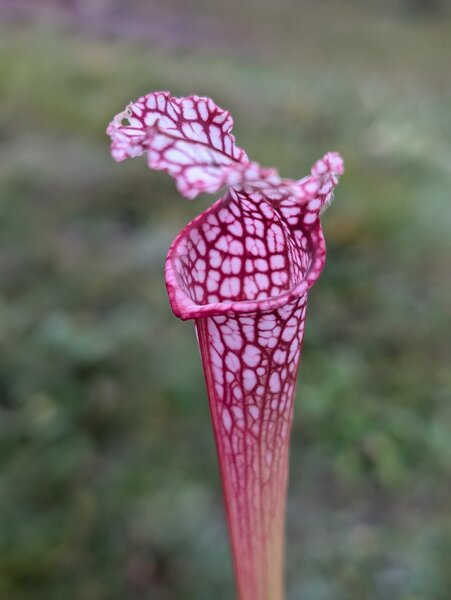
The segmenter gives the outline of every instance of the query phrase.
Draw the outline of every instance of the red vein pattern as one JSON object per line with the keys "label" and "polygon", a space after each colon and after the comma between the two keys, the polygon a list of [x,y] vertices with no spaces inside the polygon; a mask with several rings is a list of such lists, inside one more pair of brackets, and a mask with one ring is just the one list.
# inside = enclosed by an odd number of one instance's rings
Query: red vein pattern
{"label": "red vein pattern", "polygon": [[186,198],[193,198],[200,192],[213,192],[227,186],[225,195],[183,229],[169,249],[165,274],[169,298],[174,313],[182,319],[194,319],[202,358],[221,472],[239,596],[241,600],[281,600],[283,596],[283,537],[289,441],[297,372],[303,338],[307,292],[321,272],[325,258],[325,246],[319,216],[332,199],[334,188],[343,169],[343,161],[337,153],[328,153],[314,165],[309,176],[297,181],[280,178],[276,170],[265,168],[249,160],[243,150],[236,147],[231,131],[233,123],[229,113],[219,108],[208,98],[193,97],[177,99],[163,91],[141,98],[116,117],[107,130],[112,139],[112,154],[118,161],[145,153],[152,168],[165,170],[175,178],[179,190]]}
{"label": "red vein pattern", "polygon": [[157,92],[148,95],[129,105],[124,112],[118,114],[109,126],[107,132],[112,139],[111,151],[114,158],[119,161],[147,152],[148,164],[152,168],[165,170],[176,179],[179,191],[188,198],[193,198],[200,192],[215,192],[225,184],[229,167],[248,161],[244,151],[236,147],[234,137],[231,133],[233,120],[229,112],[217,107],[211,99],[196,96],[181,99],[172,97],[168,92]]}
{"label": "red vein pattern", "polygon": [[[268,197],[274,200],[295,196],[300,200],[309,199],[317,193],[321,177],[329,168],[329,164],[324,172],[299,182],[280,178],[275,168],[263,168],[257,163],[249,160],[244,150],[236,146],[232,132],[233,120],[229,112],[220,108],[209,98],[194,96],[183,98],[172,97],[168,92],[153,92],[128,105],[124,112],[118,113],[108,127],[106,132],[111,138],[111,152],[115,160],[120,161],[146,153],[149,166],[154,169],[167,171],[176,181],[178,189],[183,196],[192,199],[202,192],[213,193],[226,186],[237,186],[244,183],[266,191]],[[340,172],[340,157],[331,153]]]}
{"label": "red vein pattern", "polygon": [[293,403],[303,330],[306,304],[306,294],[300,298],[269,313],[257,315],[217,316],[196,321],[221,471],[240,599],[281,599],[283,594],[283,541],[285,501],[288,471],[288,446],[293,410]]}

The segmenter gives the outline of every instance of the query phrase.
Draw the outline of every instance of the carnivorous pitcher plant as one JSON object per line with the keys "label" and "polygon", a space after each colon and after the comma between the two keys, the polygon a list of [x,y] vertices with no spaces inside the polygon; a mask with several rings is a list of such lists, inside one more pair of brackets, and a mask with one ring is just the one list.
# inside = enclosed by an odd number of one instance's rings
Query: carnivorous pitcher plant
{"label": "carnivorous pitcher plant", "polygon": [[173,177],[182,196],[193,200],[200,192],[214,193],[224,188],[223,196],[185,227],[178,235],[168,251],[165,274],[167,290],[173,313],[184,320],[194,319],[204,371],[221,473],[239,600],[283,600],[284,519],[288,470],[289,441],[298,366],[302,344],[308,291],[320,274],[325,261],[325,245],[319,216],[332,200],[334,188],[343,170],[343,161],[337,153],[329,153],[315,163],[308,176],[296,181],[282,178],[275,169],[263,167],[248,158],[244,150],[238,147],[232,134],[233,117],[208,98],[195,96],[176,98],[165,92],[155,92],[140,98],[115,117],[108,127],[113,158],[118,161],[145,154],[150,168],[166,171]]}

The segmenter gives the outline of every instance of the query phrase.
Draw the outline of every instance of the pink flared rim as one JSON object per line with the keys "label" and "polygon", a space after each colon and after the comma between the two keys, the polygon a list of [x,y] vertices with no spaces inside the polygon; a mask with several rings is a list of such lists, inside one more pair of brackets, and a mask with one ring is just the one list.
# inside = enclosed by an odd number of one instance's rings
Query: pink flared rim
{"label": "pink flared rim", "polygon": [[179,284],[177,272],[174,266],[174,259],[177,255],[179,244],[190,232],[201,221],[211,212],[215,211],[223,199],[220,199],[185,226],[177,236],[168,251],[165,267],[165,280],[171,307],[175,315],[183,320],[222,315],[267,313],[287,304],[303,295],[317,280],[324,266],[326,251],[325,242],[319,218],[308,230],[304,231],[309,240],[309,252],[311,252],[311,263],[304,279],[281,294],[258,300],[226,301],[201,305],[194,302]]}

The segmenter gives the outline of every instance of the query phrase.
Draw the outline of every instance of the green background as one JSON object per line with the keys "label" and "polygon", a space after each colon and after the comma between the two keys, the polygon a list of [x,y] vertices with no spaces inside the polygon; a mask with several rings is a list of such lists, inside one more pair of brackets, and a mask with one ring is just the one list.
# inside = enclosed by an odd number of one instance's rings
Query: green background
{"label": "green background", "polygon": [[182,0],[69,2],[0,0],[0,529],[0,599],[142,600],[232,600],[234,592],[214,446],[193,327],[171,316],[164,286],[163,268],[166,249],[181,227],[212,202],[208,196],[186,203],[165,174],[150,172],[142,159],[116,165],[110,157],[105,126],[130,101],[151,90],[168,89],[175,95],[206,94],[233,113],[238,142],[254,160],[279,167],[284,175],[299,179],[326,150],[339,150],[346,160],[346,173],[323,220],[329,255],[322,277],[311,292],[292,441],[287,537],[287,595],[289,600],[449,600],[451,593],[451,9],[449,2],[394,1],[364,2],[348,0],[188,2]]}

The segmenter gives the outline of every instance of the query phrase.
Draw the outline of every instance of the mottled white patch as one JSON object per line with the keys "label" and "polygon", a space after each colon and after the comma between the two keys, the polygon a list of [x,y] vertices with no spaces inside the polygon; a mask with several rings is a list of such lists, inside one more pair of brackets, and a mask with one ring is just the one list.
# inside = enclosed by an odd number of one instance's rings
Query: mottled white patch
{"label": "mottled white patch", "polygon": [[165,153],[165,157],[168,161],[182,165],[190,164],[193,160],[183,152],[176,148],[169,148]]}
{"label": "mottled white patch", "polygon": [[224,138],[224,149],[227,154],[231,154],[232,152],[232,142],[230,138],[228,136]]}
{"label": "mottled white patch", "polygon": [[259,418],[260,412],[259,408],[255,405],[251,405],[248,410],[253,419],[257,420]]}
{"label": "mottled white patch", "polygon": [[195,121],[191,123],[190,124],[192,129],[194,133],[196,139],[204,143],[208,143],[208,138],[201,124]]}
{"label": "mottled white patch", "polygon": [[185,177],[190,183],[201,182],[205,184],[206,180],[206,173],[204,168],[199,166],[190,166],[185,169]]}
{"label": "mottled white patch", "polygon": [[152,148],[154,150],[160,151],[163,150],[167,147],[168,143],[168,141],[165,137],[161,135],[157,135],[153,137]]}
{"label": "mottled white patch", "polygon": [[234,217],[230,212],[230,211],[225,208],[222,208],[218,213],[218,218],[220,222],[224,223],[229,224],[234,222]]}
{"label": "mottled white patch", "polygon": [[275,254],[271,256],[270,257],[270,264],[272,269],[283,269],[285,265],[285,257],[281,254]]}
{"label": "mottled white patch", "polygon": [[230,254],[240,256],[243,254],[244,250],[242,242],[238,240],[233,239],[229,244],[228,246],[228,250]]}
{"label": "mottled white patch", "polygon": [[244,369],[243,374],[243,382],[244,388],[248,391],[252,391],[255,387],[257,383],[257,381],[255,373],[250,369]]}
{"label": "mottled white patch", "polygon": [[259,348],[253,345],[247,344],[245,348],[242,358],[245,364],[250,367],[256,367],[260,363],[261,359],[261,352]]}
{"label": "mottled white patch", "polygon": [[271,275],[271,279],[273,283],[277,286],[283,286],[287,283],[288,279],[288,276],[286,272],[282,271],[274,271]]}
{"label": "mottled white patch", "polygon": [[197,249],[200,255],[203,256],[206,254],[206,246],[205,241],[201,238],[200,238],[197,244]]}
{"label": "mottled white patch", "polygon": [[279,349],[277,349],[274,353],[273,358],[274,362],[280,365],[284,364],[285,360],[286,362],[287,355],[286,351]]}
{"label": "mottled white patch", "polygon": [[247,340],[251,341],[255,339],[255,330],[253,325],[244,325],[243,328],[243,333]]}
{"label": "mottled white patch", "polygon": [[237,419],[242,419],[244,418],[244,414],[242,409],[240,406],[234,405],[231,409],[234,415]]}
{"label": "mottled white patch", "polygon": [[270,314],[266,316],[259,321],[258,327],[260,331],[273,331],[276,324],[276,320],[274,316]]}
{"label": "mottled white patch", "polygon": [[[214,119],[214,122],[220,124],[220,125],[224,123],[229,115],[228,114],[227,112],[223,111],[216,115]],[[213,110],[215,106],[213,102],[212,104],[214,105],[208,107],[211,109],[209,110]]]}
{"label": "mottled white patch", "polygon": [[254,219],[254,222],[255,232],[258,237],[263,238],[265,234],[265,229],[264,225],[261,220]]}
{"label": "mottled white patch", "polygon": [[206,277],[206,273],[205,269],[199,269],[197,270],[196,271],[197,279],[202,285],[205,281]]}
{"label": "mottled white patch", "polygon": [[318,211],[316,210],[320,209],[322,202],[320,199],[316,199],[309,201],[308,206],[309,210],[314,211]]}
{"label": "mottled white patch", "polygon": [[211,249],[209,252],[209,266],[215,269],[220,267],[222,262],[222,258],[220,253],[219,251],[215,249]]}
{"label": "mottled white patch", "polygon": [[163,95],[158,95],[157,98],[157,103],[158,109],[162,112],[166,111],[165,110],[166,105],[166,101]]}
{"label": "mottled white patch", "polygon": [[264,259],[260,258],[259,258],[255,260],[255,264],[256,268],[260,271],[266,272],[268,269],[268,261]]}
{"label": "mottled white patch", "polygon": [[272,230],[270,229],[267,234],[266,242],[270,253],[274,253],[276,250],[276,243],[275,236]]}
{"label": "mottled white patch", "polygon": [[255,275],[255,280],[257,285],[260,290],[264,290],[268,289],[269,285],[269,279],[267,275],[263,273],[257,272]]}
{"label": "mottled white patch", "polygon": [[295,336],[297,331],[297,327],[295,326],[290,326],[292,327],[287,327],[283,330],[282,335],[282,340],[286,342],[290,342]]}
{"label": "mottled white patch", "polygon": [[213,349],[210,356],[211,356],[211,360],[212,364],[216,366],[218,369],[222,369],[222,358],[219,353],[215,348],[213,345]]}
{"label": "mottled white patch", "polygon": [[269,388],[272,393],[276,393],[280,392],[281,388],[281,383],[279,374],[276,371],[271,374],[269,381]]}
{"label": "mottled white patch", "polygon": [[230,371],[235,372],[239,371],[239,370],[241,366],[240,361],[238,357],[235,353],[231,352],[228,352],[226,356],[225,362],[227,367]]}
{"label": "mottled white patch", "polygon": [[229,410],[224,405],[222,412],[222,421],[226,431],[230,433],[230,432],[232,428],[232,419]]}
{"label": "mottled white patch", "polygon": [[231,259],[231,271],[232,273],[237,275],[240,272],[241,268],[241,263],[242,265],[241,259],[237,256],[233,256]]}
{"label": "mottled white patch", "polygon": [[197,106],[198,112],[202,120],[206,121],[207,119],[208,121],[209,114],[205,100],[199,100],[197,104]]}
{"label": "mottled white patch", "polygon": [[231,273],[231,264],[230,259],[229,257],[225,257],[221,265],[221,269],[224,274],[230,275]]}
{"label": "mottled white patch", "polygon": [[265,217],[265,218],[269,220],[273,219],[274,215],[274,210],[271,205],[266,202],[261,202],[260,207],[259,207],[262,213]]}
{"label": "mottled white patch", "polygon": [[223,145],[222,142],[221,132],[220,128],[215,125],[210,125],[209,130],[210,137],[212,145],[216,148],[221,150]]}
{"label": "mottled white patch", "polygon": [[223,235],[222,235],[217,239],[216,244],[216,248],[224,252],[228,252],[229,248],[227,238]]}
{"label": "mottled white patch", "polygon": [[183,106],[183,117],[188,120],[193,120],[198,118],[197,112],[196,111],[194,107],[194,103],[190,100],[186,100]]}
{"label": "mottled white patch", "polygon": [[147,107],[151,110],[155,110],[157,105],[156,102],[156,98],[154,94],[152,94],[148,96],[146,103]]}
{"label": "mottled white patch", "polygon": [[236,400],[241,400],[243,396],[243,394],[240,386],[235,386],[233,389],[233,395]]}
{"label": "mottled white patch", "polygon": [[229,228],[229,232],[238,237],[241,237],[243,234],[243,228],[240,222],[236,220],[234,220],[234,222],[230,224]]}
{"label": "mottled white patch", "polygon": [[208,242],[213,242],[218,236],[220,232],[220,228],[218,227],[211,227],[210,229],[206,230],[205,231],[205,237]]}
{"label": "mottled white patch", "polygon": [[225,298],[230,298],[235,297],[239,294],[240,290],[240,278],[231,276],[233,277],[225,277],[221,284],[220,290],[220,294]]}
{"label": "mottled white patch", "polygon": [[204,289],[203,287],[199,285],[195,285],[194,288],[194,296],[198,304],[201,304],[203,299],[204,299]]}
{"label": "mottled white patch", "polygon": [[245,266],[246,272],[248,273],[252,273],[254,270],[254,265],[253,260],[249,259],[246,259]]}
{"label": "mottled white patch", "polygon": [[257,292],[258,294],[258,289],[256,284],[254,280],[250,278],[246,278],[244,282],[243,288],[245,297],[249,300],[254,299],[255,299]]}
{"label": "mottled white patch", "polygon": [[167,107],[166,109],[168,114],[174,122],[176,122],[178,118],[177,112],[171,102],[169,102],[167,103]]}
{"label": "mottled white patch", "polygon": [[224,340],[227,346],[232,350],[238,350],[242,348],[243,342],[240,334],[239,331],[231,331],[230,333],[224,334]]}
{"label": "mottled white patch", "polygon": [[248,234],[253,235],[255,234],[254,220],[250,217],[245,217],[244,220],[246,231]]}
{"label": "mottled white patch", "polygon": [[271,226],[271,230],[274,236],[274,250],[272,251],[276,251],[280,252],[284,250],[285,244],[285,237],[282,229],[277,223],[273,223]]}
{"label": "mottled white patch", "polygon": [[313,223],[317,219],[317,215],[315,213],[311,213],[310,212],[306,213],[303,219],[304,223],[309,224]]}
{"label": "mottled white patch", "polygon": [[217,271],[211,270],[210,271],[207,280],[207,288],[208,292],[213,292],[217,291],[219,287],[220,275]]}

